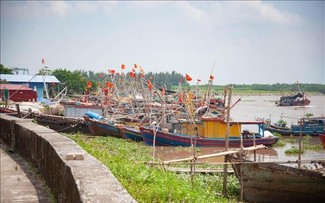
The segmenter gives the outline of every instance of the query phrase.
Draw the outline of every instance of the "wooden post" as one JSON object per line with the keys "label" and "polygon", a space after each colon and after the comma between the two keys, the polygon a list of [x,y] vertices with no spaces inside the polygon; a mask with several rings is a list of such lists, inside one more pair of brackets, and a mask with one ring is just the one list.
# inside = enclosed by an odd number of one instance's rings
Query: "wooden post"
{"label": "wooden post", "polygon": [[301,165],[301,161],[302,145],[302,126],[304,122],[304,119],[300,119],[299,122],[300,129],[299,142],[299,146],[298,161],[298,169],[300,169]]}
{"label": "wooden post", "polygon": [[17,112],[17,115],[20,119],[22,116],[20,110],[19,104],[15,104]]}
{"label": "wooden post", "polygon": [[[230,125],[229,127],[230,119],[230,112],[231,102],[232,90],[233,86],[231,85],[230,85],[229,90],[229,94],[227,108],[227,122],[226,135],[225,150],[228,151],[229,145],[229,141]],[[227,164],[225,164],[224,167],[224,171],[223,188],[223,194],[226,198],[227,196]],[[225,158],[225,162],[228,162],[228,157],[226,154]]]}

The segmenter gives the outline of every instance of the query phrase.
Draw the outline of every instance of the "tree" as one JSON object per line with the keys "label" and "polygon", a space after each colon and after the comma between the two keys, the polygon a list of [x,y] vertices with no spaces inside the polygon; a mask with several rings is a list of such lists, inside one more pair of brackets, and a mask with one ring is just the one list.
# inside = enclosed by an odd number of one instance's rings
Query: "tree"
{"label": "tree", "polygon": [[65,83],[68,88],[69,92],[72,92],[76,94],[83,94],[85,90],[87,87],[87,79],[83,76],[81,71],[80,70],[76,70],[72,72],[66,69],[57,69],[52,72],[52,73],[55,77],[56,76],[61,83]]}
{"label": "tree", "polygon": [[4,67],[1,63],[0,65],[0,74],[13,74],[11,69]]}

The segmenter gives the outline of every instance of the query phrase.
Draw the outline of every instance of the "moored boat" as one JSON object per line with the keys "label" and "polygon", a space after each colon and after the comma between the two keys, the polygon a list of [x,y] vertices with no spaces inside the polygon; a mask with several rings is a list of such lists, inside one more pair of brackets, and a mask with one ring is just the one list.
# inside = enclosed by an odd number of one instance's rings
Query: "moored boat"
{"label": "moored boat", "polygon": [[[170,132],[166,129],[155,129],[152,127],[147,127],[143,126],[139,128],[143,136],[145,144],[150,146],[154,145],[163,146],[183,146],[185,147],[194,145],[198,147],[224,147],[226,143],[226,124],[223,120],[217,119],[206,118],[202,118],[200,122],[196,124],[196,127],[192,128],[190,123],[184,122],[179,126],[175,127],[176,132]],[[230,135],[229,138],[229,147],[240,147],[241,143],[241,137],[242,135],[243,146],[246,147],[262,144],[266,146],[271,146],[278,141],[278,137],[274,136],[271,133],[267,136],[264,135],[263,122],[255,121],[251,122],[231,122],[229,128]],[[245,130],[242,133],[241,130],[243,124],[250,125],[257,125],[259,128],[259,134],[252,134]]]}
{"label": "moored boat", "polygon": [[[242,163],[238,163],[240,159],[231,159],[233,168],[237,177],[240,182],[243,189],[244,200],[248,202],[321,202],[325,202],[325,180],[324,171],[318,170],[311,170],[304,168],[297,168],[285,165],[274,163],[260,163],[245,161]],[[312,161],[310,162],[319,166],[324,166],[324,161]]]}
{"label": "moored boat", "polygon": [[97,115],[94,113],[87,112],[83,117],[85,121],[85,122],[89,129],[91,133],[91,134],[96,135],[107,136],[111,136],[119,138],[122,138],[122,134],[121,134],[120,130],[114,122],[106,121],[101,117]]}
{"label": "moored boat", "polygon": [[307,135],[316,136],[325,133],[325,117],[310,117],[308,118],[301,118],[299,124],[292,124],[290,127],[282,126],[275,124],[276,125],[270,124],[266,124],[264,129],[274,133],[275,132],[284,135],[298,135],[302,134],[303,135]]}
{"label": "moored boat", "polygon": [[123,125],[119,125],[118,127],[121,133],[124,138],[136,141],[143,141],[143,137],[139,129],[134,127],[130,127]]}

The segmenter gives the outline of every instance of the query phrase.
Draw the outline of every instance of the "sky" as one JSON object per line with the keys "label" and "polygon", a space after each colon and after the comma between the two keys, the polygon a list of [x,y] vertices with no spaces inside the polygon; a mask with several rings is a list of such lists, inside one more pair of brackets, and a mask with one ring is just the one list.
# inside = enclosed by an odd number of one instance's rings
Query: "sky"
{"label": "sky", "polygon": [[325,1],[150,1],[6,1],[1,0],[1,63],[6,67],[28,68],[30,74],[35,74],[44,66],[41,62],[44,57],[46,66],[52,70],[57,69],[81,70],[107,73],[108,69],[113,69],[121,73],[121,64],[125,64],[127,68],[123,71],[128,73],[136,64],[148,72],[173,72],[190,75],[193,79],[190,84],[195,85],[198,79],[204,84],[208,82],[210,75],[214,76],[213,83],[217,85],[236,84],[257,84],[294,83],[298,81],[302,83],[314,83],[325,84],[325,36]]}

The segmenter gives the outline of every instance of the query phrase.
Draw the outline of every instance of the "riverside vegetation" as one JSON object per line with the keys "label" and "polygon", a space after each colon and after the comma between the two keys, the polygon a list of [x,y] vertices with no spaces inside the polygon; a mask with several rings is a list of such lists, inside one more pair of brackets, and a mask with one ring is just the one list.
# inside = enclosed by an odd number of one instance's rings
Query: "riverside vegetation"
{"label": "riverside vegetation", "polygon": [[227,190],[228,199],[222,195],[223,185],[223,174],[208,175],[196,174],[192,179],[190,174],[177,174],[173,172],[164,171],[157,167],[148,166],[144,163],[152,161],[152,148],[144,145],[144,142],[134,142],[122,139],[111,137],[102,137],[90,136],[79,133],[74,134],[66,134],[66,136],[72,139],[82,147],[86,151],[107,166],[114,175],[135,200],[139,202],[216,202],[238,202],[240,188],[239,183],[235,175],[228,175]]}

